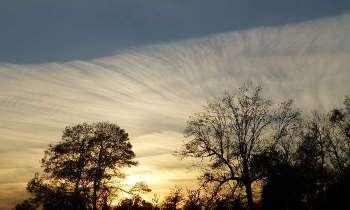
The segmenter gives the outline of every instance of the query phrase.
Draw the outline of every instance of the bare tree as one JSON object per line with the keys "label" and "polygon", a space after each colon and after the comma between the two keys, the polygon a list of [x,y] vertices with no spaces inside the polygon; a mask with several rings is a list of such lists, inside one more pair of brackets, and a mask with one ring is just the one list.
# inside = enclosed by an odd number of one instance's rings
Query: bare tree
{"label": "bare tree", "polygon": [[293,109],[291,102],[284,102],[274,107],[271,101],[263,97],[261,87],[246,83],[235,93],[226,93],[212,102],[207,104],[203,112],[198,113],[191,117],[187,124],[185,132],[187,139],[182,148],[178,153],[183,157],[192,157],[201,159],[208,163],[204,169],[202,179],[204,183],[218,183],[218,187],[221,187],[228,183],[236,183],[241,186],[245,187],[246,196],[249,209],[254,209],[253,198],[252,183],[262,178],[260,174],[255,173],[252,162],[255,155],[259,155],[266,150],[272,148],[283,138],[287,135],[289,129],[298,119],[299,113]]}
{"label": "bare tree", "polygon": [[341,173],[345,173],[346,167],[350,165],[350,98],[348,95],[344,101],[344,107],[339,109],[334,109],[330,112],[329,117],[329,139],[330,137],[329,146],[329,152],[331,161],[337,171]]}

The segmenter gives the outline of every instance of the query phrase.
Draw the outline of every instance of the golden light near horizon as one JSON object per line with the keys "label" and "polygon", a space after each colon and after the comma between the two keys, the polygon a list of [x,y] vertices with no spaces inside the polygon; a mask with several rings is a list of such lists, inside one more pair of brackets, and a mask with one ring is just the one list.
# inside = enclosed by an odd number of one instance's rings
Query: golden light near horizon
{"label": "golden light near horizon", "polygon": [[141,182],[143,182],[147,183],[147,181],[145,180],[147,180],[145,176],[133,175],[129,175],[131,176],[127,176],[126,181],[125,179],[124,183],[131,186]]}

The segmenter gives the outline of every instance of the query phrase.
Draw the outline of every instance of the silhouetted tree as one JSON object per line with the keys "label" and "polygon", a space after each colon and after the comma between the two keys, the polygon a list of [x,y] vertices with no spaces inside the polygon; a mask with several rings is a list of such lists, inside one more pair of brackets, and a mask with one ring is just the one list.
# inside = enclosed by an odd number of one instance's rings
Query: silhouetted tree
{"label": "silhouetted tree", "polygon": [[[185,132],[187,139],[182,149],[176,152],[183,157],[193,157],[201,160],[203,173],[199,178],[202,183],[198,189],[185,192],[178,186],[174,187],[159,206],[159,196],[155,194],[151,203],[142,198],[141,194],[152,190],[143,182],[137,183],[128,189],[122,188],[110,180],[125,177],[120,168],[137,165],[127,133],[115,124],[100,122],[92,124],[82,123],[65,129],[60,142],[49,146],[42,161],[43,174],[37,174],[27,183],[27,191],[33,196],[14,206],[16,210],[33,210],[37,209],[50,210],[160,210],[174,210],[178,209],[191,210],[205,209],[210,210],[251,210],[255,208],[265,210],[315,210],[344,209],[348,204],[350,189],[350,98],[346,96],[343,107],[333,109],[328,113],[314,112],[312,116],[302,119],[298,111],[293,108],[291,100],[275,105],[262,95],[262,89],[247,83],[235,93],[227,93],[208,104],[203,112],[196,114],[189,120]],[[128,194],[130,198],[122,199],[117,207],[111,207],[111,198],[121,191]],[[261,197],[260,203],[253,203],[253,184],[257,184]]]}
{"label": "silhouetted tree", "polygon": [[216,201],[211,209],[216,210],[244,210],[246,209],[242,203],[240,199],[233,199],[229,197],[220,197],[220,198],[216,200]]}
{"label": "silhouetted tree", "polygon": [[349,98],[347,97],[344,103],[344,108],[338,109],[333,109],[329,114],[318,113],[314,113],[311,118],[305,119],[298,130],[297,135],[290,139],[294,149],[290,153],[290,158],[286,159],[281,150],[267,154],[266,161],[261,164],[267,173],[262,193],[263,209],[272,210],[276,209],[281,210],[286,209],[291,210],[314,209],[320,210],[327,209],[341,209],[341,206],[347,205],[347,199],[345,195],[350,192],[350,183],[346,181],[349,177],[348,171],[349,161],[349,139],[346,134],[350,124],[349,105]]}
{"label": "silhouetted tree", "polygon": [[64,183],[59,180],[58,181],[46,180],[42,177],[37,174],[36,173],[34,178],[28,182],[27,187],[27,191],[33,195],[33,197],[27,200],[36,208],[40,206],[45,210],[51,209],[55,210],[59,210],[64,209],[71,210],[75,209],[73,202],[73,197],[71,192],[67,190],[68,186]]}
{"label": "silhouetted tree", "polygon": [[28,183],[27,190],[34,195],[33,202],[43,205],[43,208],[52,210],[57,209],[97,209],[106,208],[111,195],[119,188],[109,183],[112,178],[123,178],[124,174],[119,170],[123,167],[135,166],[138,163],[132,160],[135,156],[129,141],[128,135],[125,131],[115,124],[103,122],[91,124],[85,123],[70,127],[66,127],[63,133],[61,142],[50,146],[41,162],[45,173],[40,178],[36,175],[34,179]]}
{"label": "silhouetted tree", "polygon": [[121,201],[117,207],[113,209],[118,210],[152,210],[153,207],[152,204],[147,201],[142,199],[142,197],[138,195],[131,196],[133,197],[131,198],[127,198]]}
{"label": "silhouetted tree", "polygon": [[201,195],[200,194],[200,190],[195,190],[187,189],[186,194],[184,200],[184,205],[183,209],[186,210],[201,210],[202,206],[203,206],[202,201]]}
{"label": "silhouetted tree", "polygon": [[128,166],[136,165],[136,162],[132,160],[135,156],[132,150],[132,146],[129,141],[128,134],[122,129],[118,126],[114,124],[106,123],[97,123],[93,125],[93,138],[89,141],[90,153],[91,155],[88,164],[87,175],[88,173],[88,179],[92,184],[93,192],[92,196],[92,200],[93,210],[96,210],[100,198],[99,194],[103,186],[108,186],[107,189],[112,187],[108,185],[108,181],[112,178],[119,177],[123,177],[119,169],[123,167]]}
{"label": "silhouetted tree", "polygon": [[143,182],[139,182],[134,185],[128,190],[122,190],[127,194],[131,195],[131,198],[126,198],[120,201],[118,206],[112,209],[119,210],[130,210],[128,209],[137,210],[151,210],[153,207],[153,205],[147,201],[142,198],[141,194],[151,192],[151,190],[147,184]]}
{"label": "silhouetted tree", "polygon": [[26,199],[28,200],[25,200],[15,206],[15,210],[33,210],[37,209],[38,206],[30,199]]}
{"label": "silhouetted tree", "polygon": [[268,148],[272,146],[286,135],[286,132],[293,123],[298,120],[299,113],[293,109],[291,102],[283,102],[279,106],[273,107],[271,101],[262,96],[262,88],[247,83],[240,88],[235,94],[227,93],[222,97],[210,103],[206,106],[204,111],[195,115],[188,121],[185,133],[189,140],[184,144],[183,148],[179,153],[184,157],[204,158],[210,161],[208,168],[204,169],[203,181],[208,183],[213,182],[218,183],[218,186],[223,186],[228,183],[236,182],[245,187],[247,201],[249,209],[254,209],[253,200],[252,183],[262,178],[260,173],[256,174],[252,164],[253,157],[258,155]]}
{"label": "silhouetted tree", "polygon": [[154,193],[152,199],[151,198],[153,206],[153,210],[159,210],[159,206],[160,198],[158,194]]}
{"label": "silhouetted tree", "polygon": [[331,111],[328,115],[327,121],[329,130],[328,135],[327,156],[329,159],[329,163],[333,170],[334,176],[332,180],[328,181],[324,192],[325,196],[323,198],[320,209],[341,209],[348,205],[348,196],[350,193],[350,124],[350,100],[349,96],[346,96],[342,108],[336,108]]}
{"label": "silhouetted tree", "polygon": [[350,165],[350,97],[348,96],[344,99],[344,104],[343,108],[337,109],[332,110],[329,115],[330,131],[329,153],[331,161],[334,167],[338,173],[344,173],[346,168]]}
{"label": "silhouetted tree", "polygon": [[288,161],[284,160],[280,154],[276,153],[272,154],[270,153],[267,159],[263,162],[262,162],[266,176],[264,182],[262,192],[262,209],[271,210],[302,210],[307,208],[304,201],[305,192],[308,187],[305,185],[313,183],[305,183],[306,180],[303,168],[296,166],[292,161]]}
{"label": "silhouetted tree", "polygon": [[176,186],[169,192],[171,193],[167,196],[165,198],[162,205],[162,209],[167,210],[176,210],[183,201],[183,194],[182,189],[180,186]]}
{"label": "silhouetted tree", "polygon": [[144,182],[139,182],[135,183],[128,191],[125,191],[129,194],[134,195],[139,195],[144,193],[148,193],[152,191],[148,185]]}

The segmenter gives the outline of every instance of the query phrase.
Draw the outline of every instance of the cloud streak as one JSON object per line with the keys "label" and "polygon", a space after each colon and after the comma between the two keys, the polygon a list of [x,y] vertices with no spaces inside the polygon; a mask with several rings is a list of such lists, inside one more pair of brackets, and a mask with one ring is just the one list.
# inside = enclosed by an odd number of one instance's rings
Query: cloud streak
{"label": "cloud streak", "polygon": [[[0,156],[0,188],[1,200],[11,199],[16,191],[24,191],[23,185],[39,167],[38,161],[47,145],[57,141],[63,128],[68,125],[84,121],[106,120],[117,123],[129,132],[141,166],[129,172],[140,176],[159,177],[150,181],[156,192],[164,192],[164,187],[183,182],[188,184],[195,176],[187,171],[191,165],[187,162],[181,162],[168,153],[179,146],[183,138],[182,133],[188,116],[200,109],[207,99],[239,85],[248,79],[261,83],[264,87],[267,95],[279,100],[293,98],[298,106],[308,110],[329,108],[340,103],[350,88],[350,24],[350,14],[278,27],[262,27],[240,31],[223,33],[202,38],[149,46],[126,51],[122,54],[86,61],[75,61],[59,63],[30,64],[24,65],[5,63],[0,64],[0,139],[1,143]],[[6,191],[9,184],[17,187],[15,191]],[[12,174],[24,174],[19,177]],[[0,206],[5,209],[9,206]]]}

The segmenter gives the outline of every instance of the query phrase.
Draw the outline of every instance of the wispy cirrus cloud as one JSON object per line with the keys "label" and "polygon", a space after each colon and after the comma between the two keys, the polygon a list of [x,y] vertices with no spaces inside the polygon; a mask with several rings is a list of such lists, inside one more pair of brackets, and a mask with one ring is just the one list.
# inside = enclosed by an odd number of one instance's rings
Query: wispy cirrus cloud
{"label": "wispy cirrus cloud", "polygon": [[[350,67],[350,15],[342,15],[329,18],[278,27],[261,27],[247,30],[223,33],[203,38],[149,46],[126,51],[122,54],[86,61],[22,65],[7,63],[0,64],[0,137],[1,144],[0,155],[0,187],[2,200],[17,200],[15,193],[24,191],[24,184],[39,167],[39,160],[48,144],[57,141],[63,128],[68,125],[84,121],[90,122],[100,120],[116,122],[130,133],[134,147],[140,161],[140,167],[127,172],[138,176],[159,177],[149,181],[155,192],[164,192],[164,188],[179,183],[187,183],[195,178],[194,173],[189,173],[190,163],[178,160],[169,153],[179,146],[183,138],[182,132],[188,116],[200,110],[207,99],[239,85],[248,79],[262,84],[267,95],[278,100],[294,98],[297,105],[305,110],[326,109],[341,103],[344,95],[349,94]],[[18,190],[7,191],[9,185]],[[0,206],[6,209],[8,204]],[[13,174],[23,174],[18,177]]]}

